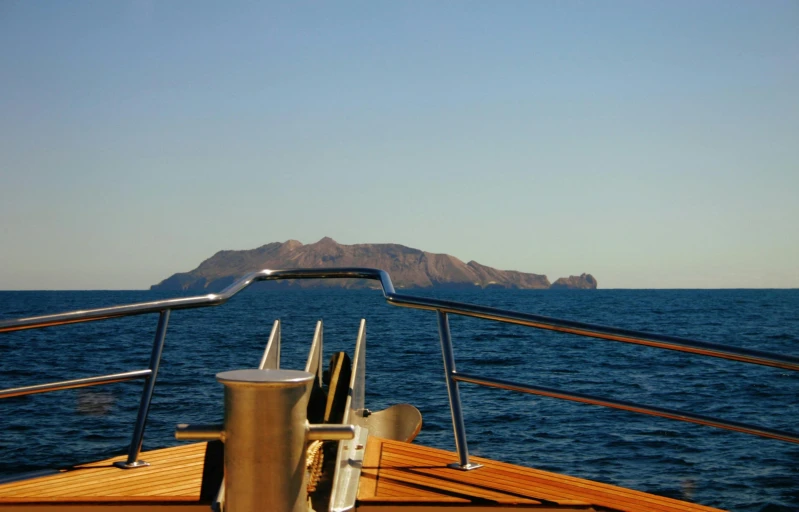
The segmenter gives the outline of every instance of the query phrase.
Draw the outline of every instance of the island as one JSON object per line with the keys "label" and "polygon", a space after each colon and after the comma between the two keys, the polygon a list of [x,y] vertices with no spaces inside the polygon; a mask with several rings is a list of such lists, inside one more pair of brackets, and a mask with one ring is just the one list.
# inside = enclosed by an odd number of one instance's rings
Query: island
{"label": "island", "polygon": [[[247,273],[263,269],[346,267],[366,267],[383,269],[389,273],[396,289],[441,287],[450,288],[467,288],[548,289],[552,288],[596,289],[598,282],[588,273],[579,277],[559,278],[553,286],[545,275],[508,270],[500,270],[472,261],[465,263],[454,256],[432,253],[393,243],[343,245],[326,236],[314,244],[303,244],[299,241],[273,242],[251,250],[223,250],[204,261],[195,269],[188,272],[177,273],[155,285],[150,290],[161,290],[212,293],[220,291]],[[259,283],[258,285],[311,287],[316,286],[330,286],[350,288],[371,288],[377,286],[372,280],[293,280],[282,282]]]}

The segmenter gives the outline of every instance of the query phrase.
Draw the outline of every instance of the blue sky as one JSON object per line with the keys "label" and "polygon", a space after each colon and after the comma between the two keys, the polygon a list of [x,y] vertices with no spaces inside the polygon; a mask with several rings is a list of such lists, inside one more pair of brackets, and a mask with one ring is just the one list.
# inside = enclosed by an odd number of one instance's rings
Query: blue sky
{"label": "blue sky", "polygon": [[590,271],[604,288],[799,287],[799,3],[788,1],[550,2],[346,2],[281,4],[249,2],[1,2],[0,13],[0,289],[143,289],[178,271],[188,271],[220,249],[248,249],[293,238],[309,244],[327,235],[345,244],[394,242],[492,266],[560,277]]}

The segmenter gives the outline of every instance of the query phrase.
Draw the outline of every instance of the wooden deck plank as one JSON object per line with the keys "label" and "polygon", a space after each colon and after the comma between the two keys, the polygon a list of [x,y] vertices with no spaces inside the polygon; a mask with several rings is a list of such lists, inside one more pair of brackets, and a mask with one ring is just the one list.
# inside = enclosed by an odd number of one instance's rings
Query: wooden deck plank
{"label": "wooden deck plank", "polygon": [[[201,503],[196,499],[187,499],[184,497],[168,496],[164,497],[160,496],[150,496],[146,497],[134,496],[116,496],[103,499],[71,498],[52,497],[46,498],[21,498],[8,501],[0,500],[0,510],[5,510],[5,506],[17,504],[57,503],[84,503],[88,505],[106,503],[154,503],[177,504],[186,504]],[[205,506],[210,505],[205,502]]]}
{"label": "wooden deck plank", "polygon": [[[465,482],[475,485],[489,486],[498,490],[511,493],[520,493],[519,483],[530,481],[524,478],[517,478],[504,476],[499,472],[487,474],[485,472],[473,471],[467,475],[463,475]],[[384,467],[401,467],[414,462],[414,458],[398,458],[387,455],[384,459]],[[427,469],[423,468],[417,470],[421,473],[434,475],[440,478],[446,479],[451,473],[446,466],[438,466]],[[567,495],[562,493],[558,493],[559,488],[553,487],[549,493],[549,497],[556,497],[560,499],[568,499]]]}
{"label": "wooden deck plank", "polygon": [[[192,478],[184,474],[171,475],[167,478],[161,478],[144,482],[139,482],[134,485],[129,484],[123,487],[116,488],[112,494],[100,488],[97,488],[83,495],[90,496],[159,496],[163,495],[180,496],[199,496],[199,490],[201,483],[201,478]],[[175,484],[184,484],[191,483],[194,490],[190,492],[174,493],[176,492],[162,492],[175,486]],[[201,473],[202,469],[200,466],[198,473]]]}
{"label": "wooden deck plank", "polygon": [[442,504],[465,500],[484,507],[487,500],[498,505],[516,503],[532,506],[539,502],[542,507],[590,508],[597,507],[603,510],[665,512],[718,512],[718,509],[649,494],[611,485],[475,457],[471,458],[473,462],[484,464],[483,468],[471,471],[461,471],[446,466],[457,459],[456,454],[438,449],[369,437],[365,454],[362,484],[358,493],[358,503],[369,504],[369,510],[381,502],[393,505],[431,504],[437,500]]}
{"label": "wooden deck plank", "polygon": [[[125,460],[125,456],[116,457],[102,461],[79,465],[52,476],[57,478],[37,478],[10,483],[0,486],[0,497],[9,493],[23,492],[29,489],[45,491],[47,489],[62,489],[67,492],[67,488],[77,486],[87,482],[97,485],[105,485],[110,482],[117,482],[127,479],[141,479],[144,470],[150,478],[156,478],[156,474],[165,473],[171,470],[170,465],[171,461],[180,461],[186,458],[198,460],[201,465],[204,455],[204,449],[203,442],[194,445],[190,445],[192,453],[187,454],[183,446],[153,451],[143,454],[152,461],[151,467],[128,470],[122,470],[111,465],[118,460]],[[98,482],[97,477],[98,471],[103,475],[103,480]],[[174,457],[169,456],[174,449]],[[158,457],[148,457],[155,453]]]}
{"label": "wooden deck plank", "polygon": [[371,436],[367,438],[367,447],[372,446],[372,449],[366,449],[364,452],[364,458],[362,462],[362,466],[361,475],[359,481],[358,496],[362,494],[373,497],[376,493],[379,463],[382,456],[382,443],[375,444]]}
{"label": "wooden deck plank", "polygon": [[[432,457],[428,454],[417,457],[397,457],[392,450],[383,454],[383,467],[393,468],[410,467],[418,473],[441,479],[443,484],[455,477],[468,485],[472,485],[479,488],[493,488],[517,495],[521,495],[529,499],[540,496],[539,489],[534,493],[519,484],[524,483],[524,479],[517,478],[507,479],[497,478],[497,474],[480,471],[463,472],[451,469],[446,466],[452,460],[449,455]],[[555,499],[573,501],[569,495],[562,493],[549,493],[546,497],[547,501]],[[391,476],[390,471],[386,476]]]}
{"label": "wooden deck plank", "polygon": [[[35,495],[43,496],[74,495],[84,496],[97,495],[132,495],[135,490],[141,488],[152,488],[154,484],[160,484],[176,479],[184,480],[195,476],[201,479],[202,471],[202,461],[190,465],[178,467],[168,467],[161,470],[129,476],[125,475],[117,478],[107,472],[101,472],[94,471],[90,474],[83,475],[81,479],[76,479],[57,485],[42,487]],[[121,470],[127,472],[140,471],[142,468],[133,470]]]}
{"label": "wooden deck plank", "polygon": [[[152,463],[165,460],[169,460],[180,457],[183,455],[196,453],[205,450],[204,443],[190,443],[192,444],[181,445],[148,451],[142,453],[139,459]],[[120,455],[111,458],[79,464],[75,466],[82,468],[105,467],[114,462],[127,460],[127,455]]]}
{"label": "wooden deck plank", "polygon": [[[443,496],[443,492],[425,489],[420,486],[407,485],[407,482],[383,478],[387,481],[382,483],[378,489],[378,495],[382,497],[388,495],[401,497],[402,496],[412,496],[415,498],[438,498]],[[453,494],[445,497],[450,501],[468,503],[468,499],[458,496]]]}
{"label": "wooden deck plank", "polygon": [[[82,469],[62,473],[54,476],[59,478],[37,479],[31,481],[24,487],[10,487],[8,491],[42,496],[51,495],[79,495],[92,493],[94,489],[99,489],[100,493],[123,494],[126,486],[141,484],[152,485],[153,482],[166,478],[170,475],[177,474],[184,478],[194,475],[201,476],[202,472],[202,458],[198,461],[186,467],[171,466],[167,462],[163,462],[161,466],[152,466],[148,468],[139,468],[131,470],[124,470],[113,467]],[[0,496],[4,495],[4,489],[0,488]]]}
{"label": "wooden deck plank", "polygon": [[[545,498],[559,497],[558,501],[564,497],[584,499],[591,498],[593,502],[598,498],[612,497],[618,503],[626,503],[630,505],[637,505],[642,502],[648,503],[652,510],[659,510],[670,511],[674,510],[693,511],[697,510],[697,505],[672,499],[673,503],[663,503],[663,499],[660,497],[592,481],[530,469],[517,466],[502,469],[501,464],[491,461],[499,473],[503,473],[503,469],[510,469],[508,475],[517,489],[520,482],[525,482],[534,486],[536,492],[545,491],[549,496],[538,495]],[[451,455],[432,457],[428,454],[417,456],[395,456],[393,446],[391,452],[384,452],[383,460],[400,459],[406,463],[413,462],[417,464],[428,463],[433,463],[438,459],[442,464],[451,459]],[[482,471],[471,471],[464,474],[464,481],[476,482]],[[404,454],[414,453],[413,446],[407,444],[403,446],[396,446],[397,451]],[[444,475],[447,470],[440,466],[437,470],[427,472],[434,475]],[[494,478],[496,472],[492,471],[489,478]]]}
{"label": "wooden deck plank", "polygon": [[[445,493],[453,495],[463,495],[472,498],[488,499],[500,502],[510,501],[517,502],[531,501],[529,497],[516,495],[492,489],[488,486],[476,485],[472,482],[459,482],[453,479],[445,478],[441,475],[426,471],[422,471],[418,473],[407,473],[403,471],[393,471],[384,468],[381,472],[382,477],[378,481],[377,493],[381,492],[381,488],[386,485],[385,481],[390,479],[393,483],[415,488],[417,491],[431,489],[427,492]],[[430,476],[434,476],[436,480],[431,480]],[[431,483],[436,485],[431,488]]]}
{"label": "wooden deck plank", "polygon": [[[585,487],[576,492],[564,490],[562,484],[555,484],[545,481],[530,480],[522,478],[516,478],[507,481],[501,477],[493,480],[494,474],[480,471],[472,471],[467,475],[462,475],[463,482],[480,487],[490,486],[510,493],[523,493],[529,496],[534,496],[547,501],[555,501],[562,504],[569,502],[573,504],[582,503],[607,494],[607,490]],[[450,479],[451,471],[445,468],[422,469],[418,472],[445,481]],[[630,499],[627,494],[616,492],[610,492],[617,495],[617,500],[628,501],[634,504],[640,502],[640,498]],[[644,501],[652,502],[657,506],[657,497],[651,498],[646,497]],[[667,510],[674,510],[673,506]],[[387,476],[393,476],[389,472]],[[689,507],[685,510],[693,510]]]}
{"label": "wooden deck plank", "polygon": [[[485,465],[481,469],[466,472],[446,467],[457,458],[452,452],[400,442],[368,438],[358,498],[360,509],[377,511],[397,508],[432,511],[438,507],[466,506],[474,510],[490,510],[514,505],[533,510],[604,510],[648,512],[713,512],[717,509],[647,494],[606,484],[475,457],[473,461]],[[131,505],[142,504],[186,505],[199,504],[206,443],[197,443],[142,453],[142,458],[151,462],[152,466],[130,470],[118,469],[111,464],[126,457],[122,456],[74,467],[57,474],[0,485],[0,508],[40,506],[63,503],[84,504],[88,506],[117,503]]]}
{"label": "wooden deck plank", "polygon": [[176,485],[172,487],[167,489],[163,489],[156,491],[151,494],[153,496],[167,496],[171,495],[178,496],[189,495],[193,495],[198,485],[201,485],[201,481],[197,480],[199,481],[193,482],[185,482],[180,485]]}
{"label": "wooden deck plank", "polygon": [[[384,512],[387,510],[395,511],[422,512],[434,512],[451,511],[457,509],[464,508],[458,504],[445,505],[445,504],[430,502],[421,502],[410,505],[406,503],[394,501],[370,501],[358,505],[357,510],[360,512]],[[515,510],[527,510],[537,512],[598,512],[594,508],[586,506],[577,506],[568,508],[536,505],[520,505],[509,507],[504,505],[492,504],[485,505],[471,504],[468,507],[469,512],[507,512],[512,509]]]}
{"label": "wooden deck plank", "polygon": [[[575,503],[597,502],[611,498],[615,505],[627,505],[632,508],[639,507],[644,503],[649,502],[651,510],[676,510],[671,506],[662,506],[656,499],[644,499],[617,493],[615,496],[610,496],[600,491],[589,492],[584,489],[574,492],[567,492],[558,486],[537,484],[534,482],[517,481],[511,485],[511,489],[517,492],[527,489],[527,493],[545,501],[552,501],[560,504]],[[450,480],[449,475],[440,471],[421,471],[421,473],[436,479],[436,484],[446,488],[446,482]],[[472,485],[492,485],[489,480],[481,482],[469,476],[461,477],[466,482]],[[480,470],[473,473],[480,473]],[[507,487],[502,486],[505,490]],[[478,493],[473,493],[478,496]]]}
{"label": "wooden deck plank", "polygon": [[0,504],[0,509],[4,512],[117,512],[121,510],[127,512],[209,512],[209,504],[200,502],[190,503],[173,503],[141,501],[137,502],[105,502],[101,503],[73,502]]}
{"label": "wooden deck plank", "polygon": [[15,504],[27,506],[37,503],[83,503],[87,504],[108,503],[162,503],[166,504],[199,503],[206,443],[195,443],[141,453],[141,459],[149,462],[151,466],[125,470],[113,466],[113,462],[125,460],[125,455],[99,461],[78,465],[55,474],[0,485],[0,507],[6,509]]}

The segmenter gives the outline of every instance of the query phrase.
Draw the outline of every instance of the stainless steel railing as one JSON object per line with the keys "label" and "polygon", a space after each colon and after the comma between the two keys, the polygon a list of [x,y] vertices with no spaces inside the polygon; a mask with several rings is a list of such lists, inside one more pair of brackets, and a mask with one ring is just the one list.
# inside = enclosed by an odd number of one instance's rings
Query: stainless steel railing
{"label": "stainless steel railing", "polygon": [[[141,448],[145,428],[163,350],[170,312],[168,308],[159,311],[159,318],[148,367],[147,369],[107,375],[22,387],[0,390],[0,399],[33,394],[122,382],[139,378],[145,379],[132,437],[126,461],[113,463],[118,467],[126,469],[147,466],[147,462],[138,459]],[[0,332],[9,332],[20,329],[11,328],[3,329],[4,324],[15,324],[14,320],[0,323]],[[59,324],[46,320],[44,325],[38,325],[34,322],[29,328],[45,327]],[[91,310],[83,312],[76,312],[74,319],[84,313],[90,314],[98,310]],[[63,323],[77,323],[71,320]]]}
{"label": "stainless steel railing", "polygon": [[[777,430],[680,411],[612,400],[550,388],[532,386],[456,372],[448,315],[453,314],[602,339],[786,369],[799,372],[799,357],[789,356],[664,335],[622,329],[456,302],[396,293],[389,276],[385,271],[366,268],[263,270],[249,274],[219,293],[187,298],[170,299],[113,307],[26,318],[0,322],[0,333],[159,312],[159,322],[148,372],[130,378],[146,378],[126,467],[139,465],[138,456],[158,367],[170,311],[221,305],[254,282],[291,279],[365,279],[379,281],[387,303],[397,306],[437,312],[440,341],[459,461],[453,465],[463,469],[470,469],[477,466],[470,464],[458,384],[464,382],[581,402],[711,426],[795,443],[799,443],[799,434]],[[66,389],[63,382],[39,386],[37,392]],[[97,384],[109,382],[112,376],[101,376]],[[7,397],[12,390],[1,390],[0,398]]]}

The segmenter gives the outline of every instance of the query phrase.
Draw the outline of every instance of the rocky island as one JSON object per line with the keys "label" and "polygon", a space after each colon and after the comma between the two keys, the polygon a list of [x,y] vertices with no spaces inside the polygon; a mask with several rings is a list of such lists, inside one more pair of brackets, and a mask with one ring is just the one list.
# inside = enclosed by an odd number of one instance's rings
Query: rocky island
{"label": "rocky island", "polygon": [[550,288],[553,289],[597,289],[597,284],[596,280],[592,275],[583,273],[579,276],[571,276],[567,278],[560,278],[553,283]]}
{"label": "rocky island", "polygon": [[[237,279],[250,272],[263,269],[346,267],[367,267],[383,269],[390,274],[395,288],[464,287],[493,287],[523,289],[548,289],[553,286],[545,275],[495,269],[472,261],[465,263],[454,256],[431,253],[397,244],[364,244],[344,245],[326,237],[314,244],[304,244],[295,240],[270,243],[252,250],[230,250],[220,251],[189,272],[177,273],[155,285],[151,286],[151,290],[175,290],[207,293],[220,291]],[[269,286],[336,286],[350,288],[376,287],[376,283],[364,280],[300,280],[281,283],[258,283]],[[555,284],[560,288],[597,288],[596,280],[589,274],[558,279]]]}

